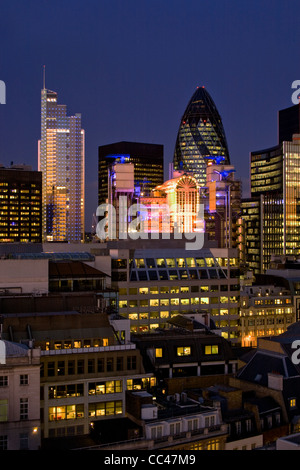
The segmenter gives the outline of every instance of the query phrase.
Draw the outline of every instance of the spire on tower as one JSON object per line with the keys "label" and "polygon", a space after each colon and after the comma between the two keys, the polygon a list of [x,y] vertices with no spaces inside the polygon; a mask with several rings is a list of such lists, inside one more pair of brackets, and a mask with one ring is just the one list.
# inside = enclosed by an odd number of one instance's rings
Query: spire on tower
{"label": "spire on tower", "polygon": [[43,89],[45,89],[45,64],[43,67]]}

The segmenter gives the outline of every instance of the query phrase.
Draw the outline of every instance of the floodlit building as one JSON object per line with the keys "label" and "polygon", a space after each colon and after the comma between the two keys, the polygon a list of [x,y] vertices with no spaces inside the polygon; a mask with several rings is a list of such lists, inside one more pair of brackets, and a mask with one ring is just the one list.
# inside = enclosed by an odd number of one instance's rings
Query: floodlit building
{"label": "floodlit building", "polygon": [[39,145],[38,167],[43,175],[43,241],[60,241],[79,242],[84,240],[84,201],[85,155],[85,148],[84,131],[81,126],[81,114],[76,114],[71,116],[67,115],[66,105],[58,104],[58,97],[56,92],[48,90],[44,87],[41,92],[41,138]]}
{"label": "floodlit building", "polygon": [[205,87],[197,87],[186,108],[181,119],[177,136],[173,160],[174,170],[182,170],[192,174],[196,179],[199,186],[202,187],[206,185],[206,165],[216,157],[226,165],[230,164],[228,148],[226,137],[221,118],[213,100]]}
{"label": "floodlit building", "polygon": [[200,202],[199,187],[196,180],[193,175],[180,172],[175,172],[172,179],[168,180],[154,189],[149,197],[141,197],[139,200],[141,206],[146,208],[146,219],[143,227],[146,233],[190,233],[204,231],[204,215],[200,220]]}

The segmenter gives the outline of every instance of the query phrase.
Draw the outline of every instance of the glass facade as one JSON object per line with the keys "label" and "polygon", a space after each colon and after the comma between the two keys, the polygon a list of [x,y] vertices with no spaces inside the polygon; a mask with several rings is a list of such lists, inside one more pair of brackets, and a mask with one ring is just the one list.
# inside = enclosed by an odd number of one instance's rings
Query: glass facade
{"label": "glass facade", "polygon": [[211,97],[204,87],[198,87],[190,100],[181,120],[176,142],[173,164],[175,170],[182,170],[192,173],[197,180],[199,186],[205,186],[206,182],[206,165],[211,161],[215,161],[215,157],[220,157],[220,161],[225,164],[230,164],[228,148],[225,133],[220,115]]}
{"label": "glass facade", "polygon": [[243,203],[243,215],[245,231],[245,245],[247,262],[255,255],[255,263],[248,267],[255,268],[255,273],[265,272],[269,265],[272,255],[298,255],[300,251],[298,241],[300,237],[300,141],[296,138],[291,142],[286,142],[266,150],[251,153],[251,191],[252,203],[257,207],[251,211],[251,202]]}
{"label": "glass facade", "polygon": [[43,235],[44,241],[68,241],[73,242],[82,241],[84,237],[84,148],[84,131],[81,127],[81,115],[67,116],[66,106],[57,103],[57,93],[43,88],[41,95],[41,139],[39,143],[39,169],[43,175]]}

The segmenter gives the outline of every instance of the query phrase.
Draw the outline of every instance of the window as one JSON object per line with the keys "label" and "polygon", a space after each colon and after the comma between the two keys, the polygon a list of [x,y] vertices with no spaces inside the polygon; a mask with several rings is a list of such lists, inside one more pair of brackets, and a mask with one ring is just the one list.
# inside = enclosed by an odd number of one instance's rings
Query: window
{"label": "window", "polygon": [[68,363],[68,375],[76,374],[75,373],[75,361],[73,360],[69,360]]}
{"label": "window", "polygon": [[191,348],[190,346],[186,346],[184,347],[177,347],[177,356],[187,356],[191,355]]}
{"label": "window", "polygon": [[58,361],[57,374],[59,376],[65,375],[65,362],[63,361]]}
{"label": "window", "polygon": [[0,376],[0,387],[4,387],[8,386],[8,376]]}
{"label": "window", "polygon": [[156,348],[155,351],[155,357],[163,357],[163,352],[162,348]]}
{"label": "window", "polygon": [[28,418],[28,398],[20,398],[20,420],[27,420]]}
{"label": "window", "polygon": [[0,451],[3,450],[8,450],[8,436],[6,435],[0,435]]}
{"label": "window", "polygon": [[0,422],[6,422],[8,419],[8,400],[6,399],[2,399],[4,400],[0,400]]}
{"label": "window", "polygon": [[205,355],[218,354],[218,345],[206,345],[205,348]]}
{"label": "window", "polygon": [[112,372],[114,369],[114,361],[113,357],[109,357],[108,359],[107,357],[106,364],[106,368],[107,372]]}
{"label": "window", "polygon": [[29,446],[28,445],[29,441],[28,434],[26,433],[21,433],[20,436],[20,450],[28,450]]}
{"label": "window", "polygon": [[100,359],[98,359],[97,364],[97,371],[100,372],[104,372],[104,359],[102,358]]}
{"label": "window", "polygon": [[56,375],[55,374],[55,363],[53,362],[49,362],[47,366],[48,370],[47,368],[48,372],[48,377]]}
{"label": "window", "polygon": [[116,368],[117,371],[123,371],[123,357],[117,357],[117,361]]}
{"label": "window", "polygon": [[180,426],[180,422],[178,422],[170,424],[170,435],[173,435],[180,434],[181,429]]}
{"label": "window", "polygon": [[151,428],[151,439],[156,439],[162,437],[162,428],[163,430],[162,426],[159,426]]}
{"label": "window", "polygon": [[137,366],[136,361],[136,356],[128,356],[127,359],[127,368],[128,370],[132,370],[136,369]]}
{"label": "window", "polygon": [[290,408],[296,407],[296,398],[290,398],[289,400]]}

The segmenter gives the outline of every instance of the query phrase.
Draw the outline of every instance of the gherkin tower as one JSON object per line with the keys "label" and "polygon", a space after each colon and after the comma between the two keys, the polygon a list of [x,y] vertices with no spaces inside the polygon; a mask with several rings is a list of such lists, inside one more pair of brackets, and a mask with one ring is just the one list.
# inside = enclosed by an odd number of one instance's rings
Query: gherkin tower
{"label": "gherkin tower", "polygon": [[206,185],[206,167],[209,161],[219,162],[228,165],[230,164],[227,142],[221,118],[213,100],[207,91],[204,87],[197,87],[186,108],[181,120],[177,136],[173,162],[174,170],[182,170],[192,173],[201,187]]}

